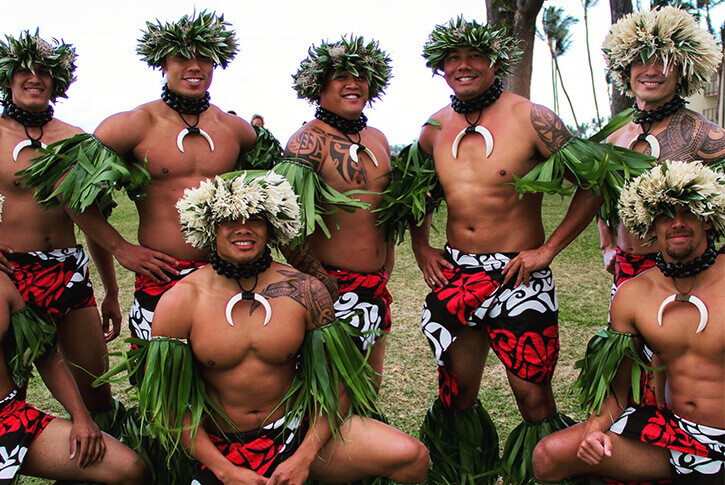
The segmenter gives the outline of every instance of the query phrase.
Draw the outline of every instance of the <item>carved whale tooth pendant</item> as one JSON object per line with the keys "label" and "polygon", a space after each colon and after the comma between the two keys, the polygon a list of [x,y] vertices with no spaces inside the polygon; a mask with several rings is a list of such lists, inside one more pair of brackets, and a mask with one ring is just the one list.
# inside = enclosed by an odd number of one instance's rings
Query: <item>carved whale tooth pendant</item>
{"label": "carved whale tooth pendant", "polygon": [[358,151],[361,150],[369,156],[376,167],[378,166],[378,162],[374,154],[366,147],[363,145],[354,143],[350,145],[349,154],[352,160],[357,163],[359,160]]}
{"label": "carved whale tooth pendant", "polygon": [[658,325],[662,327],[662,318],[664,310],[667,305],[676,301],[679,302],[685,302],[693,304],[698,310],[700,314],[700,320],[695,333],[701,333],[706,327],[708,320],[708,311],[706,306],[702,300],[695,296],[681,293],[671,295],[664,300],[660,306],[658,313]]}
{"label": "carved whale tooth pendant", "polygon": [[265,308],[265,319],[263,325],[266,326],[269,322],[271,318],[272,310],[270,305],[266,298],[259,294],[250,292],[241,292],[231,297],[226,306],[225,313],[226,319],[230,326],[234,326],[232,318],[232,312],[235,305],[242,300],[254,300],[260,303]]}
{"label": "carved whale tooth pendant", "polygon": [[14,148],[12,154],[13,161],[16,162],[18,161],[18,157],[21,150],[28,147],[37,148],[47,148],[47,145],[37,140],[26,139],[19,142]]}
{"label": "carved whale tooth pendant", "polygon": [[452,154],[454,158],[457,158],[458,147],[462,138],[467,134],[472,133],[478,133],[483,137],[486,147],[486,158],[488,158],[492,152],[494,145],[493,137],[490,131],[486,127],[478,125],[471,125],[458,133],[452,145]]}
{"label": "carved whale tooth pendant", "polygon": [[190,134],[199,134],[205,138],[209,145],[212,152],[214,151],[215,146],[213,141],[209,134],[203,130],[197,127],[189,127],[180,131],[177,137],[177,146],[180,151],[184,153],[183,141],[185,137]]}
{"label": "carved whale tooth pendant", "polygon": [[657,139],[654,135],[650,134],[641,133],[632,139],[628,146],[629,150],[639,141],[645,142],[649,145],[651,152],[651,156],[659,159],[660,151],[660,147],[659,143]]}

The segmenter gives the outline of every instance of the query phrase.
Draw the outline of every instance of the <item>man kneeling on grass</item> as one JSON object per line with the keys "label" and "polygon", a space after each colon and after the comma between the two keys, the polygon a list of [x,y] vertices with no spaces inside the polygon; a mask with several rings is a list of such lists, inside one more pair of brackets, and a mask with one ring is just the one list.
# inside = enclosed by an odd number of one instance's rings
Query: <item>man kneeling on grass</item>
{"label": "man kneeling on grass", "polygon": [[[211,249],[210,265],[184,278],[161,298],[154,317],[153,338],[136,353],[136,369],[145,369],[139,392],[141,410],[163,408],[156,417],[145,414],[171,449],[180,444],[204,465],[192,484],[220,483],[303,484],[308,477],[327,482],[344,482],[379,476],[410,484],[426,479],[429,453],[419,441],[383,423],[356,415],[375,411],[374,373],[361,354],[356,351],[348,334],[355,330],[335,319],[331,297],[320,280],[273,261],[268,244],[286,244],[301,230],[298,201],[288,182],[278,174],[256,171],[203,182],[197,189],[187,189],[177,206],[187,242],[195,247]],[[168,371],[174,358],[190,371]],[[199,391],[179,397],[178,389],[188,387]],[[178,383],[179,376],[187,376],[196,384]],[[143,362],[144,355],[164,357]],[[172,425],[184,421],[183,430]]]}

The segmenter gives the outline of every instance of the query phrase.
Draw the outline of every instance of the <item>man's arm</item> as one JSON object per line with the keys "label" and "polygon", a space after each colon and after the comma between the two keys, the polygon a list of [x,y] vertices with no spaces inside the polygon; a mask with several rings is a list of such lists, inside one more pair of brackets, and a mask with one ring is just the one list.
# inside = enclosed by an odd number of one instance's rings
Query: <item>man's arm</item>
{"label": "man's arm", "polygon": [[597,222],[600,238],[600,248],[602,252],[604,261],[604,267],[609,273],[614,274],[615,268],[615,260],[617,244],[617,236],[615,232],[615,228],[611,228],[602,218],[597,218]]}
{"label": "man's arm", "polygon": [[104,298],[101,307],[102,326],[106,342],[110,342],[120,334],[122,317],[118,298],[119,292],[116,276],[113,258],[112,254],[101,247],[91,238],[87,236],[85,238],[88,250],[96,266],[104,288]]}

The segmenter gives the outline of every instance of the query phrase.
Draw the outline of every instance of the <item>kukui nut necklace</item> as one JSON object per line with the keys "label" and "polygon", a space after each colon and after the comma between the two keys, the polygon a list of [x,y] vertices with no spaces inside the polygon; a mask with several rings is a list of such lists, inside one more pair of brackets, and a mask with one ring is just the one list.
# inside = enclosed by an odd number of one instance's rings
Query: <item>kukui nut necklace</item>
{"label": "kukui nut necklace", "polygon": [[[348,140],[351,144],[349,150],[349,154],[352,160],[357,163],[359,159],[358,152],[361,150],[369,156],[375,166],[378,167],[378,162],[374,154],[370,150],[360,143],[361,139],[360,131],[367,126],[367,118],[363,113],[358,119],[350,120],[320,106],[317,107],[314,117],[326,123],[340,131]],[[351,139],[349,135],[357,135],[358,141],[356,142]]]}
{"label": "kukui nut necklace", "polygon": [[[235,280],[241,290],[228,301],[225,310],[226,319],[230,326],[234,326],[232,318],[232,312],[235,305],[242,300],[253,300],[259,302],[265,310],[264,327],[268,324],[271,319],[272,311],[270,304],[264,296],[254,292],[258,281],[258,275],[268,269],[272,262],[271,249],[266,245],[263,255],[255,261],[247,264],[235,264],[222,260],[215,249],[212,250],[210,256],[210,264],[217,273],[227,278]],[[245,290],[242,286],[239,280],[243,278],[249,278],[254,276],[255,280],[254,284],[250,290]]]}
{"label": "kukui nut necklace", "polygon": [[660,146],[656,137],[650,133],[651,127],[654,122],[663,120],[673,114],[685,105],[688,102],[677,94],[673,99],[653,110],[640,110],[636,102],[634,103],[633,107],[635,111],[633,122],[641,126],[643,132],[632,139],[629,144],[630,150],[638,141],[646,142],[649,146],[652,157],[658,158],[660,153]]}
{"label": "kukui nut necklace", "polygon": [[[39,112],[30,112],[18,107],[10,99],[3,102],[5,107],[3,113],[3,117],[8,117],[22,124],[28,139],[20,141],[14,148],[12,154],[13,161],[17,162],[20,151],[27,147],[36,148],[46,148],[47,145],[41,142],[43,134],[43,127],[52,120],[54,112],[52,105],[47,107],[49,108]],[[40,129],[40,135],[36,138],[30,135],[28,127],[36,127]]]}
{"label": "kukui nut necklace", "polygon": [[[210,105],[210,96],[207,91],[202,98],[196,99],[185,98],[175,93],[169,89],[166,83],[162,90],[161,98],[167,105],[178,113],[182,121],[187,127],[179,132],[177,139],[177,147],[182,153],[184,152],[183,141],[185,137],[190,134],[194,135],[198,134],[204,137],[208,143],[213,153],[215,146],[211,136],[203,130],[197,127],[200,118],[200,114],[207,110]],[[196,115],[196,121],[192,124],[186,121],[183,114],[192,115]]]}
{"label": "kukui nut necklace", "polygon": [[[493,84],[481,95],[471,100],[460,100],[455,95],[451,95],[451,107],[456,113],[463,114],[469,126],[458,133],[452,145],[452,154],[454,158],[457,158],[458,147],[462,138],[467,134],[474,133],[478,133],[483,137],[486,147],[486,158],[488,158],[493,151],[494,143],[492,134],[486,127],[478,125],[484,108],[491,105],[499,98],[503,91],[503,83],[500,78],[496,77]],[[468,120],[468,113],[479,112],[476,120],[472,122]]]}
{"label": "kukui nut necklace", "polygon": [[[661,252],[655,257],[655,263],[665,277],[671,277],[674,285],[678,293],[668,296],[661,304],[658,311],[658,325],[662,327],[662,317],[666,306],[674,302],[681,302],[690,303],[696,306],[700,314],[700,320],[695,333],[701,333],[706,327],[708,320],[708,311],[706,306],[703,301],[691,293],[694,287],[696,276],[701,272],[705,270],[715,263],[718,254],[712,241],[708,240],[708,245],[703,255],[685,263],[669,263],[665,262]],[[680,289],[677,282],[677,278],[684,278],[691,277],[692,279],[689,290],[685,292]]]}

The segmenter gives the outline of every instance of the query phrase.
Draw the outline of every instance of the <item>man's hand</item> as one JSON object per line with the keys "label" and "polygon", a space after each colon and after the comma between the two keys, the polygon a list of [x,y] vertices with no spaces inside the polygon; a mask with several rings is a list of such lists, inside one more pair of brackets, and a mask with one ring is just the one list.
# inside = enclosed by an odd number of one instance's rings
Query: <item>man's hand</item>
{"label": "man's hand", "polygon": [[264,485],[269,483],[268,479],[259,475],[256,473],[246,468],[232,465],[228,472],[217,478],[225,485]]}
{"label": "man's hand", "polygon": [[78,418],[74,418],[70,435],[70,452],[69,459],[72,460],[77,457],[79,467],[84,468],[102,460],[105,453],[105,444],[102,433],[96,424],[88,417]]}
{"label": "man's hand", "polygon": [[12,263],[9,262],[5,256],[4,253],[12,254],[13,252],[10,247],[4,245],[0,245],[0,270],[10,275],[14,274],[13,273],[13,268]]}
{"label": "man's hand", "polygon": [[616,249],[613,247],[607,247],[602,249],[604,264],[605,269],[610,273],[613,274],[615,273],[615,269]]}
{"label": "man's hand", "polygon": [[293,455],[279,465],[269,479],[267,483],[269,485],[303,485],[307,479],[309,474],[309,462],[303,459],[298,460],[295,454]]}
{"label": "man's hand", "polygon": [[581,460],[589,465],[595,466],[600,463],[603,456],[612,457],[612,445],[610,437],[601,431],[595,431],[587,434],[585,436],[582,440],[577,451],[577,457]]}
{"label": "man's hand", "polygon": [[106,343],[110,342],[120,335],[122,317],[118,297],[118,293],[106,293],[101,306],[102,327]]}
{"label": "man's hand", "polygon": [[514,289],[523,283],[528,286],[531,273],[542,269],[550,265],[554,256],[542,247],[535,249],[522,251],[508,263],[501,273],[505,276],[503,284],[506,284],[515,277]]}
{"label": "man's hand", "polygon": [[441,268],[453,269],[453,265],[445,259],[443,250],[434,248],[428,245],[420,245],[414,253],[417,263],[423,274],[425,283],[432,289],[447,284],[448,282],[443,273]]}
{"label": "man's hand", "polygon": [[171,281],[167,274],[176,275],[180,273],[172,267],[178,262],[175,259],[161,252],[151,250],[142,246],[125,243],[114,255],[119,263],[124,267],[129,270],[147,277],[157,283]]}

